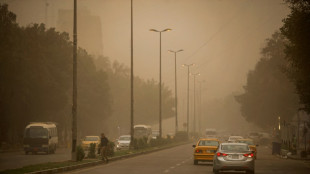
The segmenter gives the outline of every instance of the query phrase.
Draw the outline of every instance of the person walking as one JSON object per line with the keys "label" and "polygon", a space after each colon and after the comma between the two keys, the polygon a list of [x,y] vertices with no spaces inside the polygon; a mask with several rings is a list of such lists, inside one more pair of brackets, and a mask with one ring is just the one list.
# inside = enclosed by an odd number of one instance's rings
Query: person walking
{"label": "person walking", "polygon": [[105,160],[108,164],[109,159],[108,161],[107,153],[108,149],[108,143],[109,141],[103,132],[101,135],[101,145],[100,143],[101,148],[100,148],[102,160]]}

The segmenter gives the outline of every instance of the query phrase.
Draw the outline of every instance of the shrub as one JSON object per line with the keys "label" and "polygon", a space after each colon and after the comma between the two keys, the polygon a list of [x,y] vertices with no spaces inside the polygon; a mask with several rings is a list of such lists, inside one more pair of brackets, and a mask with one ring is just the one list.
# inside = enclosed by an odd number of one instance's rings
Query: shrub
{"label": "shrub", "polygon": [[174,139],[176,139],[174,140],[178,142],[183,141],[188,141],[188,137],[187,132],[183,131],[178,131],[175,135]]}
{"label": "shrub", "polygon": [[96,149],[96,144],[95,143],[91,143],[89,149],[89,151],[87,157],[90,158],[95,158],[96,157],[96,153],[95,155],[96,151],[95,153]]}
{"label": "shrub", "polygon": [[79,147],[78,145],[76,149],[77,151],[77,158],[76,156],[77,160],[78,161],[82,161],[84,159],[85,155],[85,153],[81,145],[79,145]]}
{"label": "shrub", "polygon": [[130,142],[130,149],[137,149],[137,139],[135,138],[134,137],[133,141]]}
{"label": "shrub", "polygon": [[108,142],[107,151],[107,156],[111,157],[115,155],[114,154],[115,143],[110,141]]}

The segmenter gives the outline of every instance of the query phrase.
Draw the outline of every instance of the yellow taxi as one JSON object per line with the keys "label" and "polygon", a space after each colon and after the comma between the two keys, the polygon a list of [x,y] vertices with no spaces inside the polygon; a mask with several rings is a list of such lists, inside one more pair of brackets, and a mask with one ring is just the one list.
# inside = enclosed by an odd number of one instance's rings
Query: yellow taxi
{"label": "yellow taxi", "polygon": [[200,138],[197,142],[197,144],[192,146],[195,148],[194,151],[194,165],[197,165],[199,161],[203,161],[212,162],[216,151],[217,151],[218,147],[220,143],[220,141],[216,138]]}
{"label": "yellow taxi", "polygon": [[99,146],[100,142],[100,137],[98,136],[85,136],[85,137],[82,141],[82,146],[84,150],[89,150],[90,145],[91,143],[95,143],[96,145],[96,150]]}
{"label": "yellow taxi", "polygon": [[253,140],[251,139],[239,139],[236,141],[240,143],[244,143],[248,144],[248,145],[250,149],[250,150],[254,152],[254,159],[258,158],[257,157],[257,148],[255,148],[259,145],[255,145]]}

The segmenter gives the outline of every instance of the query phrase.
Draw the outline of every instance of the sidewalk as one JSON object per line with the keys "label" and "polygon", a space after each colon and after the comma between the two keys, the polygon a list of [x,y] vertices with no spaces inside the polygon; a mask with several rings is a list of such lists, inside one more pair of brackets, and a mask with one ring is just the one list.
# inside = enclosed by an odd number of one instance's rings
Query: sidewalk
{"label": "sidewalk", "polygon": [[310,162],[310,155],[307,155],[307,158],[301,158],[299,153],[299,155],[296,154],[296,155],[287,154],[287,158],[297,160],[304,160],[308,161],[309,160]]}

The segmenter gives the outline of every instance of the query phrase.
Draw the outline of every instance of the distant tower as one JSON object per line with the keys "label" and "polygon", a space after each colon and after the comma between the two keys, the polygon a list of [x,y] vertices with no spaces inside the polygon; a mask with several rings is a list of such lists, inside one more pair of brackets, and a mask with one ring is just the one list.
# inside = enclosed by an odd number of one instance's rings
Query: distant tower
{"label": "distant tower", "polygon": [[44,20],[46,28],[48,28],[48,10],[49,2],[48,4],[47,0],[45,0],[45,22]]}
{"label": "distant tower", "polygon": [[[101,21],[99,16],[95,16],[91,14],[89,10],[85,8],[79,8],[77,14],[78,18],[78,34],[79,46],[86,50],[89,54],[96,55],[102,55],[103,50],[102,33]],[[57,30],[63,31],[68,33],[72,36],[72,27],[73,23],[72,22],[73,14],[72,10],[67,10],[62,9],[58,10],[58,17],[56,26]]]}

